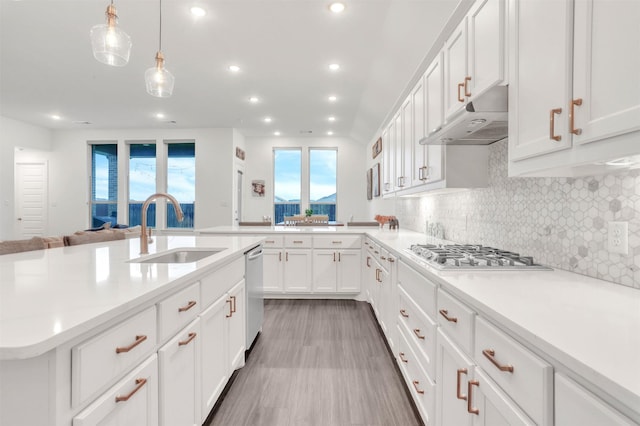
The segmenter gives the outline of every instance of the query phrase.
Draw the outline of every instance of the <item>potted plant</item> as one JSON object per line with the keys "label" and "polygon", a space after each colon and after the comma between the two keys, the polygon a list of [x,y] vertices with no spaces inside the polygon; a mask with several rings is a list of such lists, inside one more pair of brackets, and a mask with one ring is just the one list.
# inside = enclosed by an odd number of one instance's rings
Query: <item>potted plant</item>
{"label": "potted plant", "polygon": [[305,215],[306,221],[310,221],[310,218],[313,213],[313,210],[309,208],[305,210]]}

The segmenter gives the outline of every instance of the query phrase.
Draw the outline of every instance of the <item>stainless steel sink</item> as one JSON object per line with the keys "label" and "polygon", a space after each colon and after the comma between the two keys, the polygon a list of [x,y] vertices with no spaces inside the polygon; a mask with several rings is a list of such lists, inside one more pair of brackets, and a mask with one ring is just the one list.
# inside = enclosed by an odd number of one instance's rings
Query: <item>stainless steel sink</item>
{"label": "stainless steel sink", "polygon": [[130,263],[192,263],[221,252],[226,249],[220,248],[178,248],[156,254],[135,259],[129,260]]}

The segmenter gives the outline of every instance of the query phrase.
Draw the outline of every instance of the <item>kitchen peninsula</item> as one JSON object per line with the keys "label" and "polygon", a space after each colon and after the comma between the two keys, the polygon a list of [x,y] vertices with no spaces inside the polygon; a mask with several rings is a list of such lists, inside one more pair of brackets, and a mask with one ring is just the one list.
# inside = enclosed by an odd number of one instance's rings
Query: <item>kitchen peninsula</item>
{"label": "kitchen peninsula", "polygon": [[[168,425],[173,415],[188,409],[195,422],[202,423],[233,370],[244,365],[244,252],[261,243],[262,238],[254,236],[156,236],[149,246],[149,255],[140,258],[138,238],[36,251],[0,256],[0,425],[71,425],[93,425],[117,405],[130,407],[117,414],[135,416],[139,424],[157,424],[159,415]],[[178,248],[192,250],[214,249],[219,252],[196,262],[182,263],[138,263],[140,261]],[[177,356],[173,348],[181,348],[193,362],[193,374],[187,382],[171,380],[171,362]],[[162,400],[182,393],[191,400],[185,405],[181,399],[175,402],[188,408],[173,409],[173,403]],[[201,351],[212,350],[209,359],[216,366],[198,365]],[[162,389],[163,373],[171,384],[172,389]],[[203,392],[210,388],[210,395],[199,395],[201,375]],[[214,346],[208,340],[215,336]]]}

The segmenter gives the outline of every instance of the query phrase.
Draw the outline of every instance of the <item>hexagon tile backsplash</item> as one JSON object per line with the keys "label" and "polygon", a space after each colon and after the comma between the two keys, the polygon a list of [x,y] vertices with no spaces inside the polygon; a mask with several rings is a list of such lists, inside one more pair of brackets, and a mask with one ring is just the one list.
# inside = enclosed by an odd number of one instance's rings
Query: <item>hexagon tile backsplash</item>
{"label": "hexagon tile backsplash", "polygon": [[[490,145],[489,184],[487,188],[424,196],[420,198],[396,198],[396,215],[404,227],[420,232],[425,232],[426,222],[440,222],[444,227],[446,239],[462,243],[473,243],[496,247],[531,256],[539,263],[640,289],[640,169],[599,176],[576,178],[507,178],[507,140]],[[607,224],[611,221],[627,221],[629,225],[629,255],[611,254],[607,249]]]}

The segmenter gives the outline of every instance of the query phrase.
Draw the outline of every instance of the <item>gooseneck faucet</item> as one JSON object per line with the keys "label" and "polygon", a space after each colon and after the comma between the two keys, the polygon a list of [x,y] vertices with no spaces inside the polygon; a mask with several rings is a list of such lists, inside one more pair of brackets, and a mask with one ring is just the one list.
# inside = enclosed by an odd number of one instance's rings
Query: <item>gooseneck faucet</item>
{"label": "gooseneck faucet", "polygon": [[148,254],[148,249],[147,218],[147,211],[149,206],[152,202],[158,198],[165,198],[169,200],[173,205],[175,209],[177,218],[179,222],[182,222],[184,218],[184,215],[179,203],[176,198],[171,195],[167,193],[157,193],[148,197],[143,204],[142,209],[142,217],[140,241],[140,254]]}

